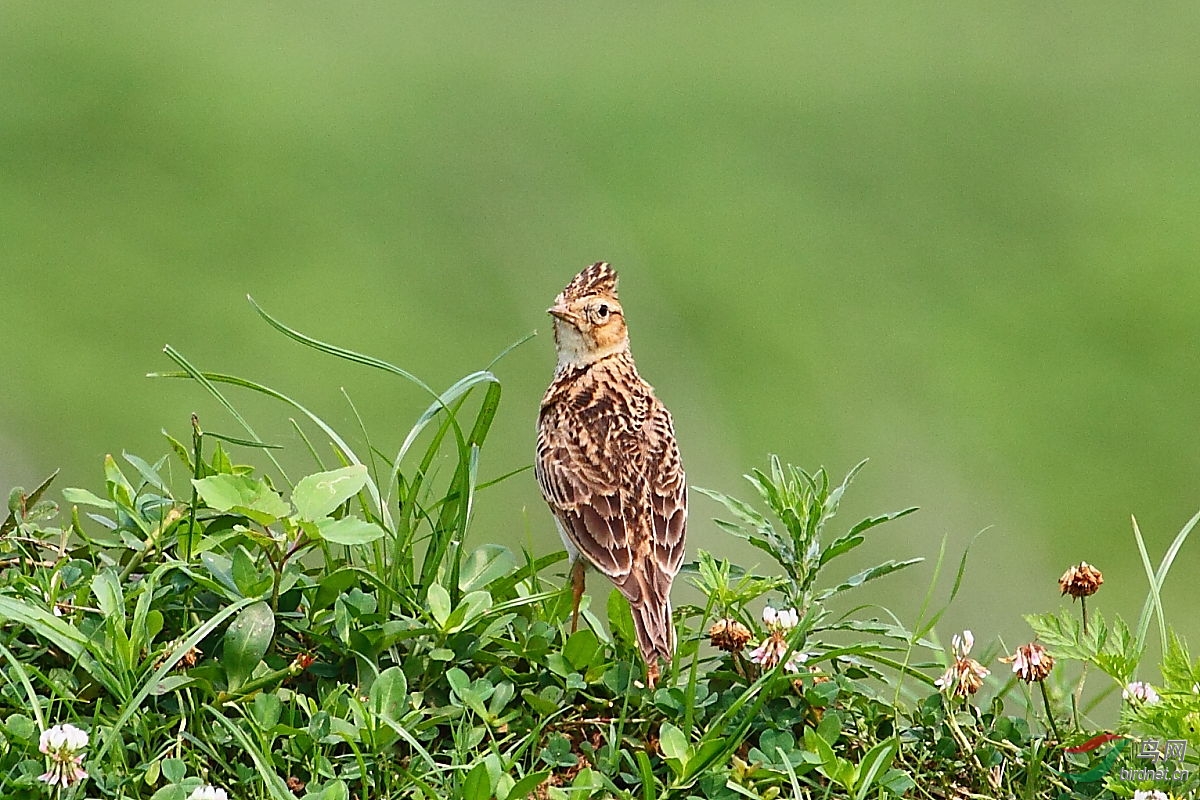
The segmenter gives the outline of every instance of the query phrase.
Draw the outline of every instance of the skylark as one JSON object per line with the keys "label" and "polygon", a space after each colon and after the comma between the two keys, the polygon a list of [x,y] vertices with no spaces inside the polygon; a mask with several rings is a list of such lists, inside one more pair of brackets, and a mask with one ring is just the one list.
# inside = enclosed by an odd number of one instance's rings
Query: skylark
{"label": "skylark", "polygon": [[630,350],[625,318],[617,297],[617,274],[606,262],[599,262],[584,269],[564,288],[548,311],[553,317],[558,366],[540,407],[535,471],[541,492],[556,518],[557,526],[572,561],[573,612],[572,631],[576,628],[587,562],[607,576],[630,603],[640,652],[646,662],[648,682],[653,685],[659,677],[659,659],[670,663],[676,644],[669,593],[683,558],[687,511],[685,477],[675,439],[671,415],[637,371]]}

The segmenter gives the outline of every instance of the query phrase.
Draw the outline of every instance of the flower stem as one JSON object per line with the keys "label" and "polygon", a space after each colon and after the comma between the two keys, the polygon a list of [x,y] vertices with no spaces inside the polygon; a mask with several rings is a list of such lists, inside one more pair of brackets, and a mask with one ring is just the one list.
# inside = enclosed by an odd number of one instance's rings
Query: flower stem
{"label": "flower stem", "polygon": [[993,778],[989,770],[985,769],[978,756],[976,749],[967,738],[965,733],[961,728],[956,718],[953,698],[947,698],[946,702],[948,706],[945,719],[950,728],[952,736],[959,745],[963,753],[969,756],[981,774],[987,776],[988,783],[993,783]]}
{"label": "flower stem", "polygon": [[1086,605],[1086,596],[1081,596],[1080,600],[1082,616],[1082,629],[1084,634],[1086,635],[1088,631],[1088,619]]}
{"label": "flower stem", "polygon": [[1061,742],[1061,740],[1054,721],[1054,715],[1051,708],[1050,702],[1044,681],[1038,681],[1039,686],[1044,705],[1047,715],[1049,726],[1056,740]]}
{"label": "flower stem", "polygon": [[280,685],[286,680],[300,675],[311,661],[305,662],[298,656],[286,667],[270,672],[242,685],[235,690],[220,692],[217,696],[217,703],[220,704],[241,699],[261,689]]}
{"label": "flower stem", "polygon": [[1082,665],[1079,681],[1076,687],[1073,697],[1073,717],[1075,728],[1080,728],[1079,708],[1084,687],[1088,672],[1089,662],[1084,661]]}
{"label": "flower stem", "polygon": [[158,547],[159,539],[167,529],[182,517],[182,512],[176,507],[172,507],[156,527],[152,529],[142,544],[142,549],[134,553],[122,571],[119,578],[121,583],[127,582],[132,574],[140,567],[146,557]]}

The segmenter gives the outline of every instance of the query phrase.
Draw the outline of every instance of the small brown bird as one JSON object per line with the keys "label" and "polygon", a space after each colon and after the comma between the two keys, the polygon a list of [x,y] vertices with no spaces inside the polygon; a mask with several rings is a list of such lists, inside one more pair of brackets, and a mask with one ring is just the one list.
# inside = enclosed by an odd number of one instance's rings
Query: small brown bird
{"label": "small brown bird", "polygon": [[676,643],[669,593],[683,558],[687,511],[685,479],[670,414],[638,372],[631,355],[625,318],[617,297],[617,274],[606,262],[598,262],[581,271],[561,292],[548,312],[553,316],[558,361],[554,378],[543,398],[539,418],[535,473],[542,493],[554,516],[572,562],[573,611],[572,632],[577,627],[579,602],[583,591],[585,562],[604,573],[630,602],[640,652],[646,662],[648,682],[653,685],[659,677],[659,659],[670,662]]}

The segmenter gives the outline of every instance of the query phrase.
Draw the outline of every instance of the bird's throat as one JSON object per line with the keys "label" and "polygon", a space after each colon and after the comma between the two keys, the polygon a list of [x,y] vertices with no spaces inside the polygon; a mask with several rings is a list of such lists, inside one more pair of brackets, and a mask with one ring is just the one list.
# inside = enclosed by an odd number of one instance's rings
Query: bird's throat
{"label": "bird's throat", "polygon": [[554,331],[557,353],[557,370],[583,369],[601,360],[628,350],[628,339],[605,345],[596,342],[594,338],[583,332],[569,322],[559,319],[554,320]]}

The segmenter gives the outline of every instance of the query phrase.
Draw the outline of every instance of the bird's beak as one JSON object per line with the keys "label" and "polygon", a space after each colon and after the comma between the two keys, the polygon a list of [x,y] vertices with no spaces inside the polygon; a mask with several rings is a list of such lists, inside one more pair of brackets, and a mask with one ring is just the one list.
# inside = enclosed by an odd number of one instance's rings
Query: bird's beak
{"label": "bird's beak", "polygon": [[566,305],[558,304],[547,309],[547,313],[559,319],[569,322],[575,322],[574,316],[569,310]]}

